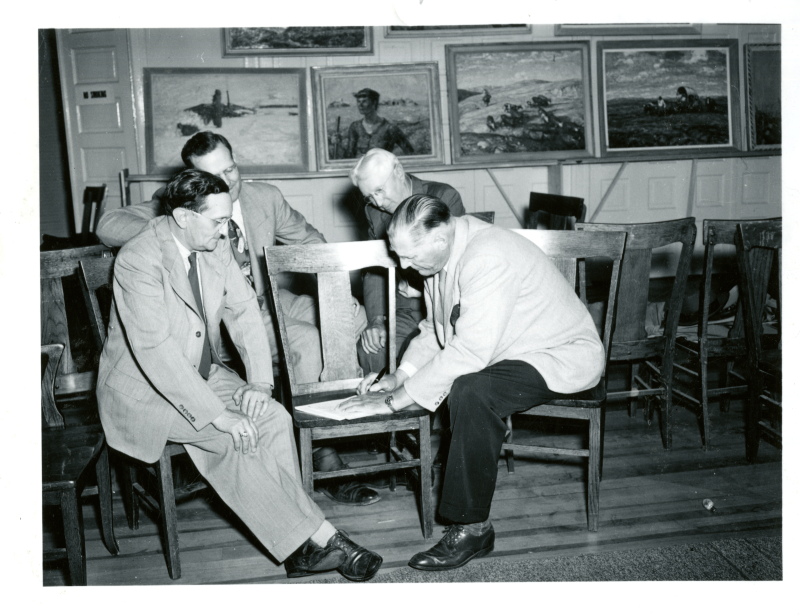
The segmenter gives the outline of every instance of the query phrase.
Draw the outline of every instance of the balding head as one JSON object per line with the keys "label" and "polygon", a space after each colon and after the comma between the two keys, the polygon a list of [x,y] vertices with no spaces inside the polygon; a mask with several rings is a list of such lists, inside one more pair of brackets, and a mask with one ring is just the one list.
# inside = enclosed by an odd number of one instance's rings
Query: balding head
{"label": "balding head", "polygon": [[389,213],[393,212],[402,201],[411,195],[411,181],[406,175],[400,162],[395,155],[383,149],[373,148],[366,153],[356,164],[350,173],[351,181],[359,190],[369,204]]}

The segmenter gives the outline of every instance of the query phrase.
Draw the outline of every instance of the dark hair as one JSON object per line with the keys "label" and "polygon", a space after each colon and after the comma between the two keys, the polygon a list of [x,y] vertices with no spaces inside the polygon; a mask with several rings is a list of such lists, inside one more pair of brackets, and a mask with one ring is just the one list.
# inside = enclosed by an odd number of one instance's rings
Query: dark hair
{"label": "dark hair", "polygon": [[220,177],[195,169],[184,169],[173,177],[167,185],[163,200],[165,209],[170,216],[175,208],[185,208],[198,213],[205,203],[205,198],[210,194],[230,193],[227,185]]}
{"label": "dark hair", "polygon": [[449,222],[451,215],[448,206],[438,198],[426,195],[416,194],[402,201],[392,216],[387,229],[387,234],[392,238],[400,229],[408,229],[411,236],[415,241],[441,225]]}
{"label": "dark hair", "polygon": [[376,91],[369,88],[365,88],[353,94],[357,98],[367,98],[377,104],[379,103],[380,94]]}
{"label": "dark hair", "polygon": [[226,147],[233,157],[232,147],[226,138],[222,135],[214,133],[210,131],[203,131],[196,134],[190,138],[182,148],[181,155],[184,164],[189,168],[193,168],[192,157],[200,157],[210,153],[216,149],[220,144]]}

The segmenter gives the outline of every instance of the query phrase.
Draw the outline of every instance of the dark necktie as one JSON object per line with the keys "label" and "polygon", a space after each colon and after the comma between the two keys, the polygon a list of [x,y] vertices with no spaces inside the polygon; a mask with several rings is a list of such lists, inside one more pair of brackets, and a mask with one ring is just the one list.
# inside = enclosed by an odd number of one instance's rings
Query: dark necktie
{"label": "dark necktie", "polygon": [[439,297],[437,309],[439,319],[442,325],[442,329],[443,341],[446,337],[446,316],[444,310],[447,275],[446,269],[442,269],[438,274],[438,285]]}
{"label": "dark necktie", "polygon": [[250,283],[253,284],[251,273],[250,261],[250,257],[246,240],[241,229],[233,219],[229,219],[228,226],[228,235],[234,257],[243,273]]}
{"label": "dark necktie", "polygon": [[203,319],[204,325],[204,338],[202,354],[200,364],[198,371],[204,379],[208,379],[211,362],[211,356],[207,325],[200,287],[196,262],[197,252],[192,252],[189,257],[189,262],[190,266],[188,276],[197,306]]}

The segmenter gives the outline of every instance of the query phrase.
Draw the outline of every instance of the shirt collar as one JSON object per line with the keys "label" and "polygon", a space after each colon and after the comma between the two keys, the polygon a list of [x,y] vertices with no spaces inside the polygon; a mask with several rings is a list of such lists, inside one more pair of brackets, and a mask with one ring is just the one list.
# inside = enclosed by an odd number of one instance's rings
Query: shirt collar
{"label": "shirt collar", "polygon": [[181,243],[173,233],[172,236],[184,263],[187,272],[187,274],[190,266],[189,262],[189,258],[192,252]]}

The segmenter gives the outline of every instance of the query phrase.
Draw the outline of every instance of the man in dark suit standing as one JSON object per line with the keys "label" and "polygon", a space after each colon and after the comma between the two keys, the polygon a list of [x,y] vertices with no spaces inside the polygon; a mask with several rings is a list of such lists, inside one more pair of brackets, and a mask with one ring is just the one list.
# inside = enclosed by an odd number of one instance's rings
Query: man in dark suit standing
{"label": "man in dark suit standing", "polygon": [[[201,474],[277,560],[283,561],[290,578],[337,568],[348,579],[360,581],[371,578],[381,565],[382,557],[357,545],[330,524],[302,486],[290,415],[271,396],[273,386],[270,349],[254,291],[245,279],[227,244],[225,231],[233,209],[227,184],[216,176],[192,168],[179,173],[169,182],[164,197],[167,215],[155,218],[122,248],[115,262],[112,309],[108,337],[101,354],[97,389],[100,417],[110,446],[141,461],[156,462],[168,440],[183,444]],[[246,366],[247,384],[220,360],[220,321],[223,321]]]}

